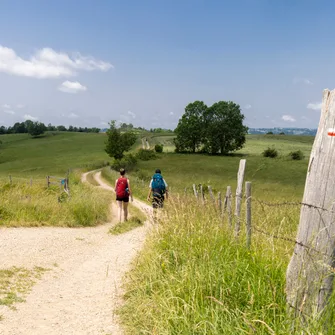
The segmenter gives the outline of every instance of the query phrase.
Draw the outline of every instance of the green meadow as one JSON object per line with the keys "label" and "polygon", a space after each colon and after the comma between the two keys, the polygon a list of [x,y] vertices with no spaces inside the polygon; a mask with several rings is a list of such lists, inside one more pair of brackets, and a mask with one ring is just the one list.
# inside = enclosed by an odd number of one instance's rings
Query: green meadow
{"label": "green meadow", "polygon": [[[174,154],[173,149],[173,134],[161,134],[143,133],[141,137],[147,137],[152,149],[156,143],[164,144],[164,152],[154,160],[138,161],[137,169],[129,173],[134,196],[145,201],[148,190],[149,181],[156,168],[160,168],[170,188],[170,196],[147,238],[146,242],[125,279],[124,290],[124,303],[118,312],[126,334],[209,334],[213,335],[230,334],[333,334],[333,329],[323,330],[322,321],[313,320],[303,324],[290,318],[287,312],[285,296],[285,272],[295,244],[277,236],[294,240],[299,220],[300,204],[292,205],[268,206],[285,202],[301,202],[309,157],[314,138],[310,137],[279,135],[248,135],[245,148],[229,156],[211,156],[200,154]],[[102,168],[104,178],[112,184],[117,175],[107,164],[113,162],[104,151],[105,134],[49,133],[45,137],[32,139],[25,135],[8,135],[0,137],[3,143],[0,149],[0,188],[3,201],[0,206],[0,217],[9,217],[0,221],[0,225],[60,225],[79,226],[94,225],[108,220],[108,205],[114,197],[108,192],[95,188],[93,179],[89,176],[91,184],[83,185],[80,181],[80,172]],[[222,216],[209,197],[207,186],[211,186],[216,197],[219,192],[224,195],[229,184],[235,194],[237,174],[240,159],[246,159],[246,181],[252,181],[252,240],[250,250],[246,246],[244,199],[242,205],[240,237],[236,239],[233,233],[235,217],[230,227],[227,212]],[[59,203],[59,190],[55,187],[48,190],[45,185],[45,175],[65,175],[70,168],[70,187],[73,194],[72,198]],[[194,199],[192,184],[203,185],[206,199],[204,204]],[[274,148],[280,152],[278,158],[264,158],[261,153],[269,147]],[[140,223],[136,220],[129,226],[119,226],[111,234],[121,234]],[[289,152],[301,150],[305,156],[303,160],[294,161],[289,156]],[[132,154],[141,148],[142,142],[140,137],[133,148]],[[60,216],[60,208],[66,208],[64,216]],[[334,319],[332,307],[327,317]],[[8,181],[8,174],[14,179],[11,186]],[[28,183],[33,178],[33,187]]]}

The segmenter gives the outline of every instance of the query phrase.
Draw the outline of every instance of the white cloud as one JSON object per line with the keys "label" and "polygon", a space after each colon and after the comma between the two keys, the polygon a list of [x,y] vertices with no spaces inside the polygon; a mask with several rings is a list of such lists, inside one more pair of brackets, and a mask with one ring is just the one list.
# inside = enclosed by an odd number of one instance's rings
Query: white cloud
{"label": "white cloud", "polygon": [[321,110],[322,104],[322,102],[317,102],[319,103],[308,103],[307,107],[308,109],[317,110]]}
{"label": "white cloud", "polygon": [[253,107],[249,104],[248,104],[244,106],[244,109],[250,109]]}
{"label": "white cloud", "polygon": [[293,116],[289,115],[283,115],[282,118],[282,120],[290,122],[295,122],[296,121]]}
{"label": "white cloud", "polygon": [[23,117],[24,121],[25,120],[37,121],[38,119],[38,117],[35,117],[28,114],[25,114]]}
{"label": "white cloud", "polygon": [[313,82],[306,78],[297,78],[297,77],[293,79],[293,83],[295,84],[299,84],[301,83],[307,85],[313,85]]}
{"label": "white cloud", "polygon": [[2,72],[14,75],[37,78],[53,78],[73,76],[77,74],[80,71],[94,71],[92,70],[107,71],[113,67],[112,64],[98,60],[90,56],[83,56],[79,53],[75,53],[71,56],[65,53],[57,52],[50,48],[44,48],[38,51],[28,59],[24,59],[18,56],[14,50],[0,45],[0,72]]}
{"label": "white cloud", "polygon": [[15,112],[11,110],[7,110],[7,109],[2,112],[13,115],[15,114]]}
{"label": "white cloud", "polygon": [[16,108],[21,109],[25,107],[26,106],[22,104],[18,104],[17,103]]}
{"label": "white cloud", "polygon": [[72,114],[71,112],[68,116],[68,118],[74,119],[80,117],[78,115],[72,112]]}
{"label": "white cloud", "polygon": [[59,90],[66,93],[77,93],[81,91],[86,91],[87,89],[88,88],[82,85],[78,82],[65,81],[58,87],[58,91]]}
{"label": "white cloud", "polygon": [[6,109],[12,108],[11,107],[11,106],[7,104],[2,105],[2,107]]}
{"label": "white cloud", "polygon": [[128,116],[129,114],[132,118],[136,118],[136,114],[130,111],[128,111]]}
{"label": "white cloud", "polygon": [[174,115],[174,112],[172,112],[168,113],[172,116]]}
{"label": "white cloud", "polygon": [[105,126],[109,126],[110,125],[106,122],[100,122],[101,125]]}

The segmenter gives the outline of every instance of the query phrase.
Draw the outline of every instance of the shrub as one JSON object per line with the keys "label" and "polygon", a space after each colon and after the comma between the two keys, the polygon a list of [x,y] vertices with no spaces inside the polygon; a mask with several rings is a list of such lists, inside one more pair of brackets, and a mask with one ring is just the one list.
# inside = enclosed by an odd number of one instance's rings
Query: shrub
{"label": "shrub", "polygon": [[289,155],[293,160],[302,160],[304,157],[304,155],[302,151],[301,150],[297,150],[297,151],[290,152]]}
{"label": "shrub", "polygon": [[135,169],[137,165],[137,158],[132,154],[128,154],[121,159],[115,160],[111,165],[111,169],[118,171],[122,168],[129,172]]}
{"label": "shrub", "polygon": [[140,149],[136,155],[137,158],[141,160],[146,161],[158,158],[153,150],[141,149]]}
{"label": "shrub", "polygon": [[163,145],[161,144],[156,144],[154,150],[155,148],[155,152],[158,153],[162,153],[163,151]]}
{"label": "shrub", "polygon": [[278,151],[274,148],[272,148],[268,147],[267,149],[263,151],[262,155],[265,157],[267,157],[274,158],[278,156]]}
{"label": "shrub", "polygon": [[270,131],[265,134],[267,135],[273,135],[273,133],[274,132]]}

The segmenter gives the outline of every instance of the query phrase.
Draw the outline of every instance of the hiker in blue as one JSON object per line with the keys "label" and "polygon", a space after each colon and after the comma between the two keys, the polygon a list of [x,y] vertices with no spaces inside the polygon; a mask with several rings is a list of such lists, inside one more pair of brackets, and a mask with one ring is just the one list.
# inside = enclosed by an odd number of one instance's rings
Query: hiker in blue
{"label": "hiker in blue", "polygon": [[164,199],[165,199],[164,195],[165,195],[167,200],[168,198],[168,186],[163,177],[161,174],[161,170],[160,169],[156,169],[155,173],[152,178],[150,182],[148,195],[147,200],[150,201],[152,194],[152,204],[154,209],[161,208],[163,208]]}

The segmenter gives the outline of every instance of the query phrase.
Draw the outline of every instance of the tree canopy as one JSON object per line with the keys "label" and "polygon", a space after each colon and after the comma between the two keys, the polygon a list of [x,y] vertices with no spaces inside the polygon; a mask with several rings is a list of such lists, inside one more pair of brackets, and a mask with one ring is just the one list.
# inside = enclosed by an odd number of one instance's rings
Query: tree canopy
{"label": "tree canopy", "polygon": [[196,101],[187,105],[184,113],[179,122],[175,131],[177,135],[175,142],[177,152],[195,152],[200,149],[204,152],[211,154],[226,154],[242,148],[245,142],[245,136],[249,128],[243,125],[244,116],[241,112],[239,104],[229,101],[220,101],[208,107],[201,101]]}
{"label": "tree canopy", "polygon": [[177,135],[175,142],[176,147],[178,152],[186,151],[190,151],[194,153],[199,147],[203,141],[204,131],[203,125],[204,123],[204,115],[208,107],[201,101],[195,101],[195,102],[188,104],[185,109],[185,112],[179,122],[175,131]]}
{"label": "tree canopy", "polygon": [[44,123],[43,123],[37,121],[35,122],[28,120],[27,119],[26,124],[27,131],[32,137],[36,137],[43,134],[47,129]]}
{"label": "tree canopy", "polygon": [[110,127],[106,133],[108,137],[106,141],[106,146],[105,150],[108,155],[118,160],[124,158],[124,152],[129,151],[132,145],[136,142],[137,136],[133,132],[129,131],[121,132],[121,128],[117,128],[115,120],[109,123]]}

